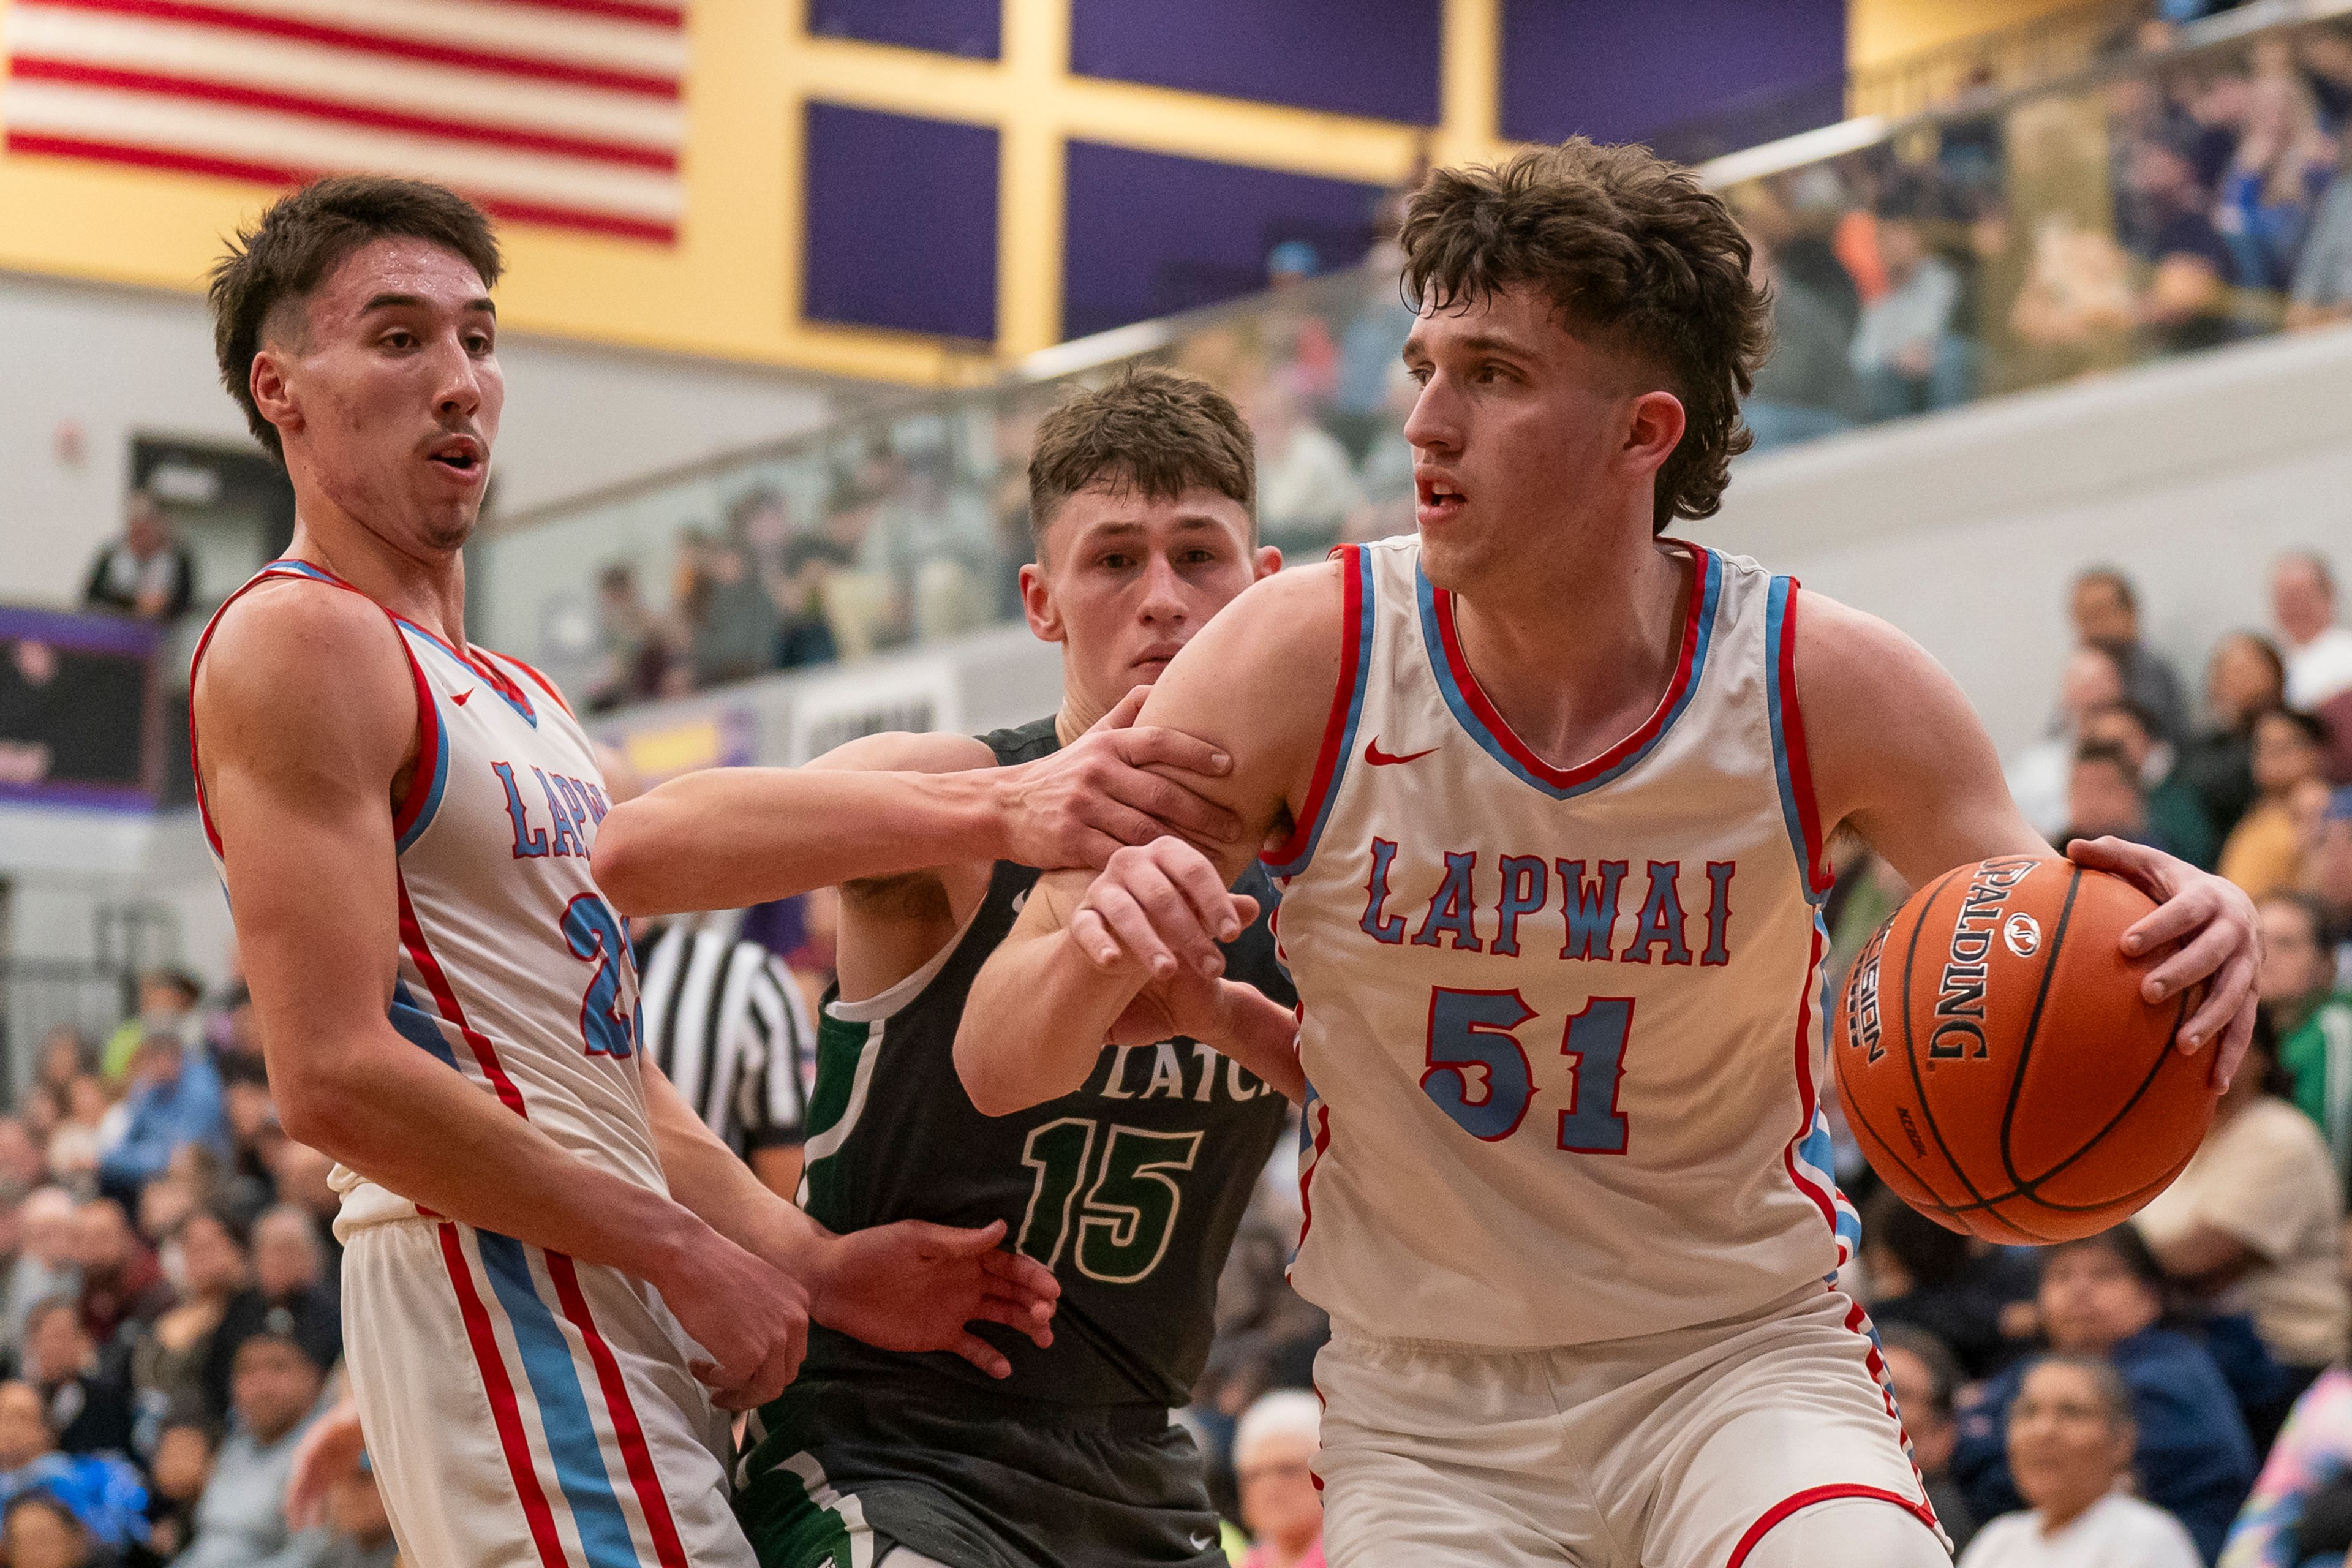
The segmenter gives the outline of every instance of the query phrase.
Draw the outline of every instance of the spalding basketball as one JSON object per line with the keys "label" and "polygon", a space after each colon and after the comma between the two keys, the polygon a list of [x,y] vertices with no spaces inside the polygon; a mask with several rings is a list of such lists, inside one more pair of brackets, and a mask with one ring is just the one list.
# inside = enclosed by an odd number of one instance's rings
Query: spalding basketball
{"label": "spalding basketball", "polygon": [[2120,937],[2155,905],[2126,879],[2063,861],[2012,858],[1958,868],[1915,894],[1872,938],[1853,964],[1834,1024],[1833,1064],[1845,1115],[1873,1168],[1905,1201],[1950,1227],[1999,1243],[2050,1243],[2097,1233],[2131,1215],[2177,1177],[2202,1141],[2215,1107],[2211,1048],[2186,1057],[2172,1045],[2200,989],[2150,1005],[2138,989],[2163,953],[2127,959]]}

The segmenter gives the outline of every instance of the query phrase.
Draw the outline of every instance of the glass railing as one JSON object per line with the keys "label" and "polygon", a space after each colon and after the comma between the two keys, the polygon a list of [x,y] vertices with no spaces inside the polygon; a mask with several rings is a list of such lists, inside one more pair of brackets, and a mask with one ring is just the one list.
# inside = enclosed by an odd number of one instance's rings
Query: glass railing
{"label": "glass railing", "polygon": [[[2352,315],[2352,0],[2257,0],[2147,52],[2109,58],[2064,80],[1901,121],[1856,120],[1705,166],[1749,230],[1775,291],[1778,345],[1746,408],[1759,451]],[[1298,283],[1234,306],[1108,333],[1034,356],[1018,374],[988,388],[915,395],[803,437],[501,522],[475,549],[478,635],[540,662],[599,710],[939,639],[1018,616],[1017,572],[1028,556],[1024,463],[1037,419],[1070,383],[1139,357],[1199,373],[1237,399],[1258,437],[1261,527],[1292,561],[1412,527],[1411,451],[1399,434],[1412,387],[1396,357],[1409,326],[1391,251],[1359,271]]]}

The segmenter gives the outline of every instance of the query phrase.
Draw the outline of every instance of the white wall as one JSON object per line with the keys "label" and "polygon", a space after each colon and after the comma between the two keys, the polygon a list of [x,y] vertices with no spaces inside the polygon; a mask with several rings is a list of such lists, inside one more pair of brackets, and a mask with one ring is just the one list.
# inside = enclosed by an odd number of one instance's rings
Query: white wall
{"label": "white wall", "polygon": [[2139,586],[2144,636],[2174,660],[2193,695],[2201,693],[2203,660],[2218,636],[2239,627],[2270,630],[2266,586],[2270,562],[2288,548],[2317,548],[2332,557],[2352,612],[2352,328],[2259,343],[2000,401],[1742,462],[1718,517],[1691,529],[1696,538],[1798,574],[1809,587],[1885,616],[1917,639],[1958,678],[2005,753],[2034,738],[2053,712],[2058,671],[2072,643],[2064,605],[2072,575],[2095,563],[2120,565]]}
{"label": "white wall", "polygon": [[[225,443],[247,440],[241,414],[218,384],[203,301],[190,297],[0,272],[0,600],[62,604],[74,600],[95,548],[118,529],[134,434]],[[808,429],[825,416],[835,384],[757,368],[509,335],[500,344],[509,400],[496,459],[498,505],[505,510],[533,507],[646,472]],[[78,458],[61,457],[58,433],[69,423],[82,433]]]}

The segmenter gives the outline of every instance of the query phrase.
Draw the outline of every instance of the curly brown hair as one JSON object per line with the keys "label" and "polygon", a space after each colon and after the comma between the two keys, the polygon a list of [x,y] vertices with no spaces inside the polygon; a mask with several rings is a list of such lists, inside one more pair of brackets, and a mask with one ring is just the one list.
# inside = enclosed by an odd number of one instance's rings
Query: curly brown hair
{"label": "curly brown hair", "polygon": [[445,247],[470,263],[487,288],[496,285],[503,266],[489,220],[478,207],[452,191],[425,182],[376,175],[339,175],[317,180],[276,201],[255,225],[239,232],[211,271],[208,292],[218,365],[225,387],[243,409],[254,437],[282,465],[284,453],[278,432],[259,412],[250,389],[251,368],[275,310],[307,298],[350,254],[375,238],[414,237]]}
{"label": "curly brown hair", "polygon": [[1045,532],[1067,499],[1099,481],[1153,500],[1172,500],[1190,488],[1208,489],[1238,502],[1255,519],[1255,454],[1250,430],[1232,401],[1205,381],[1169,369],[1149,365],[1131,368],[1104,385],[1066,395],[1040,423],[1028,468],[1031,530],[1042,562]]}
{"label": "curly brown hair", "polygon": [[1580,136],[1559,145],[1524,152],[1501,165],[1437,170],[1412,194],[1401,233],[1407,295],[1417,309],[1453,310],[1475,307],[1512,285],[1531,284],[1547,293],[1569,329],[1652,361],[1685,410],[1685,433],[1656,475],[1654,531],[1674,517],[1706,518],[1718,510],[1731,459],[1753,445],[1738,410],[1770,346],[1769,297],[1750,277],[1751,247],[1723,202],[1686,171],[1636,145],[1600,145]]}

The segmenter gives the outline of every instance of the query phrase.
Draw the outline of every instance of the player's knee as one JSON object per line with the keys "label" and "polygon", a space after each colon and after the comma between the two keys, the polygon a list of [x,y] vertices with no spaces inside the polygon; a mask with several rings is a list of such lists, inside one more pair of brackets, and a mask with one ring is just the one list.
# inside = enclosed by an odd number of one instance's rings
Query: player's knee
{"label": "player's knee", "polygon": [[1804,1507],[1770,1527],[1738,1562],[1740,1568],[1950,1568],[1951,1556],[1924,1521],[1897,1504],[1872,1498],[1837,1498]]}

